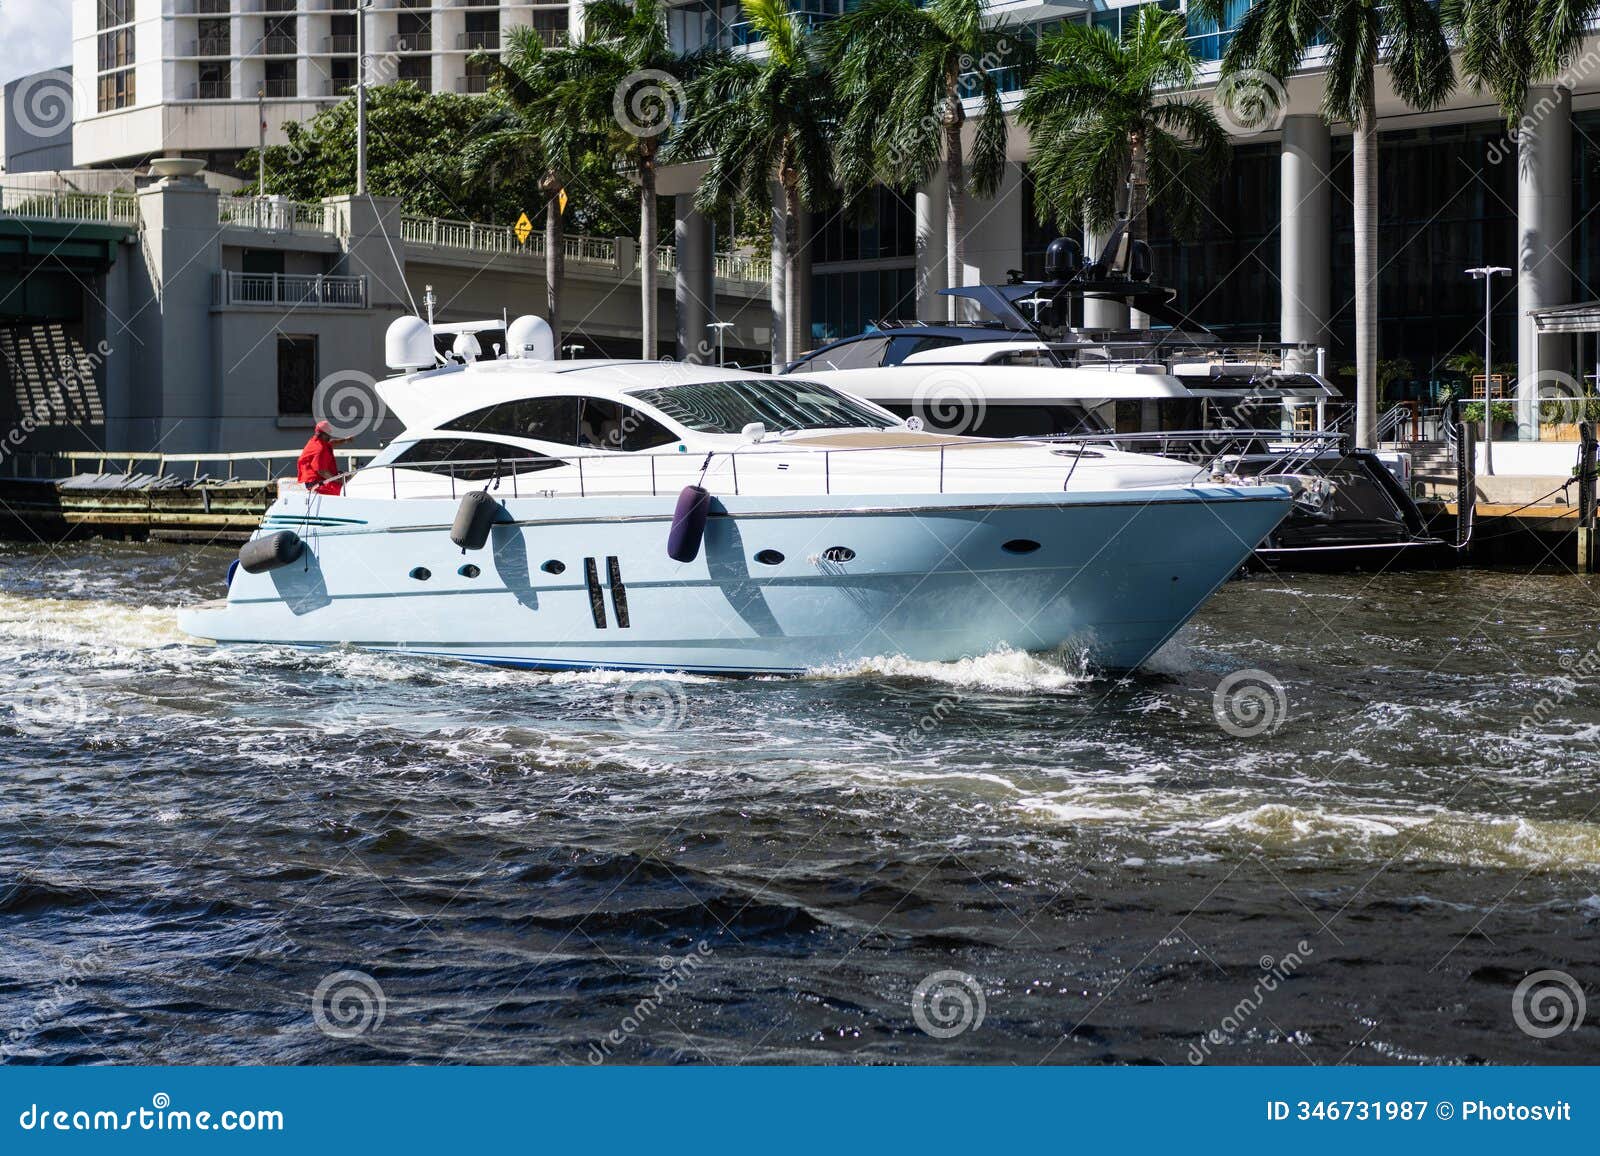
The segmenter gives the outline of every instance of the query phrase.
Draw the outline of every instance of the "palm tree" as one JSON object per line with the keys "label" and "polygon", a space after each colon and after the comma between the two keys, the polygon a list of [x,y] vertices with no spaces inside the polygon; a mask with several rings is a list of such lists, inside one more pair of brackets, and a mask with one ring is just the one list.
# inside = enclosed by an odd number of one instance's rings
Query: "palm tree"
{"label": "palm tree", "polygon": [[1063,227],[1079,221],[1098,233],[1125,217],[1133,239],[1148,239],[1147,209],[1153,199],[1167,211],[1179,233],[1189,234],[1199,219],[1207,190],[1229,163],[1230,145],[1209,101],[1184,91],[1193,84],[1197,65],[1185,38],[1185,17],[1153,6],[1142,8],[1124,38],[1102,28],[1069,22],[1040,41],[1038,68],[1019,107],[1018,118],[1029,130],[1037,206],[1041,222]]}
{"label": "palm tree", "polygon": [[561,291],[564,276],[563,194],[576,177],[594,167],[592,154],[599,141],[581,120],[565,114],[579,80],[570,70],[571,58],[559,50],[547,51],[534,29],[522,26],[512,30],[502,55],[491,60],[498,105],[474,128],[464,153],[464,174],[470,179],[507,175],[536,183],[544,202],[545,273],[547,290],[546,315],[559,350],[562,330]]}
{"label": "palm tree", "polygon": [[[1352,160],[1357,382],[1356,444],[1368,448],[1375,444],[1378,390],[1377,323],[1378,239],[1377,182],[1378,148],[1375,102],[1377,68],[1386,65],[1396,93],[1410,107],[1426,110],[1439,104],[1455,86],[1450,48],[1437,11],[1428,0],[1332,0],[1312,5],[1300,0],[1258,0],[1242,17],[1223,58],[1222,75],[1237,77],[1265,73],[1280,90],[1285,79],[1314,49],[1323,55],[1324,87],[1321,113],[1326,121],[1347,121],[1353,128]],[[1197,0],[1190,9],[1225,28],[1229,0]]]}
{"label": "palm tree", "polygon": [[657,348],[658,225],[657,214],[657,163],[664,139],[683,103],[683,76],[693,69],[693,59],[681,57],[673,51],[667,25],[668,4],[663,0],[591,0],[583,6],[583,35],[565,50],[575,84],[570,105],[561,115],[576,116],[589,126],[604,131],[613,153],[636,170],[640,191],[640,226],[639,237],[643,358],[655,359]]}
{"label": "palm tree", "polygon": [[688,113],[668,148],[668,160],[710,159],[708,168],[696,191],[696,206],[708,213],[725,213],[739,204],[771,203],[775,225],[781,207],[784,229],[774,232],[774,242],[781,259],[774,271],[774,307],[780,292],[783,304],[781,349],[774,341],[774,361],[793,361],[801,351],[801,322],[796,279],[796,224],[801,208],[817,208],[834,196],[830,133],[836,117],[832,88],[813,37],[787,10],[786,0],[740,0],[751,25],[764,39],[767,54],[761,58],[723,53],[707,60],[689,91]]}
{"label": "palm tree", "polygon": [[[986,0],[869,0],[831,22],[826,37],[835,79],[846,112],[840,133],[841,175],[846,188],[854,193],[877,180],[906,190],[929,182],[943,159],[946,179],[946,277],[950,287],[964,283],[964,197],[969,169],[973,192],[991,197],[1004,174],[1007,130],[993,70],[1005,62],[1023,60],[1027,44],[1001,25],[985,26]],[[969,165],[962,139],[964,76],[973,74],[982,108],[975,127]]]}

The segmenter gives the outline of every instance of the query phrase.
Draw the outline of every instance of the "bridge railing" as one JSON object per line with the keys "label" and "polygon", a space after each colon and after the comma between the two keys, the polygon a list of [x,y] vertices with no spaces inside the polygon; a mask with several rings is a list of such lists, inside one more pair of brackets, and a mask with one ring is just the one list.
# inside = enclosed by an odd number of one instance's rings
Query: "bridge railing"
{"label": "bridge railing", "polygon": [[263,231],[335,234],[337,226],[336,216],[331,207],[322,203],[298,202],[282,197],[263,197],[224,195],[218,199],[218,224]]}
{"label": "bridge railing", "polygon": [[0,215],[20,218],[88,223],[100,223],[136,226],[139,221],[139,210],[136,196],[125,192],[92,193],[63,190],[42,190],[8,185],[0,188]]}

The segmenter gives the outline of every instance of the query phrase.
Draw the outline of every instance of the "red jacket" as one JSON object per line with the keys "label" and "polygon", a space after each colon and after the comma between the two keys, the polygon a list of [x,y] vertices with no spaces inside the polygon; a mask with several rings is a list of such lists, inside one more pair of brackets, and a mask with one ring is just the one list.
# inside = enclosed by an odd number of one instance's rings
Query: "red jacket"
{"label": "red jacket", "polygon": [[335,481],[326,481],[325,476],[339,473],[333,447],[319,435],[313,435],[299,456],[297,476],[300,483],[320,494],[337,495],[342,494],[342,483]]}

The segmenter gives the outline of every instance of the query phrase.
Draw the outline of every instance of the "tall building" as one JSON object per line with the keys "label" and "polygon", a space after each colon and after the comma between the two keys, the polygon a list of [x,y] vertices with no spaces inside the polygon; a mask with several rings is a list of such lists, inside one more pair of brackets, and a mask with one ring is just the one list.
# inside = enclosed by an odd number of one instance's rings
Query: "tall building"
{"label": "tall building", "polygon": [[[344,96],[355,81],[358,69],[356,0],[72,0],[76,109],[73,134],[74,162],[79,167],[134,166],[157,154],[203,157],[213,171],[228,171],[265,131],[268,143],[281,142],[284,123],[304,120]],[[487,88],[487,70],[472,58],[475,53],[496,51],[510,28],[530,25],[552,44],[566,34],[570,14],[567,3],[499,3],[488,0],[373,0],[366,12],[368,79],[375,84],[404,79],[436,92],[480,92]]]}

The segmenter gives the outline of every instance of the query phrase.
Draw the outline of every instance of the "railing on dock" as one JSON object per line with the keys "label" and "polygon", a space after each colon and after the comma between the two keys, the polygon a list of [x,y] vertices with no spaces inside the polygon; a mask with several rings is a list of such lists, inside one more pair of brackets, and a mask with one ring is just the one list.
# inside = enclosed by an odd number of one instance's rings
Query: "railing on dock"
{"label": "railing on dock", "polygon": [[[111,451],[21,452],[13,456],[16,478],[54,480],[89,474],[107,477],[144,475],[170,477],[192,484],[228,482],[270,482],[293,477],[300,450],[281,450],[229,453],[179,453]],[[340,450],[336,454],[352,469],[376,456],[377,449]]]}

